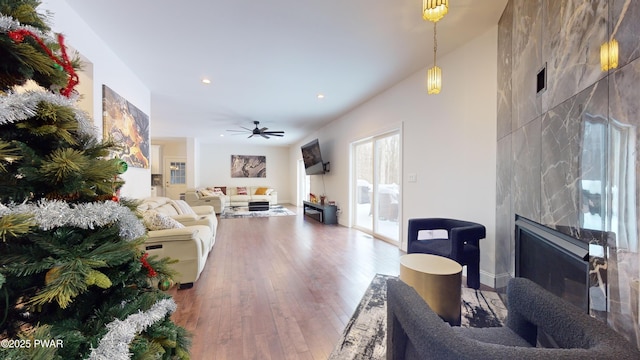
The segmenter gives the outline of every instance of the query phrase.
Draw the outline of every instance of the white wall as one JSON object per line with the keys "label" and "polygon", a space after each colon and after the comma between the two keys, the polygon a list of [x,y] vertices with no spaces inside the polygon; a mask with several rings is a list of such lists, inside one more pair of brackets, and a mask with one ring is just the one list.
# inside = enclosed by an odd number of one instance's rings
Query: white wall
{"label": "white wall", "polygon": [[[150,116],[151,123],[153,118],[150,109],[150,92],[131,70],[124,65],[117,55],[113,53],[95,33],[83,19],[62,0],[44,0],[39,9],[42,13],[46,9],[53,13],[51,26],[53,31],[63,33],[65,37],[65,43],[77,50],[93,64],[93,116],[95,124],[99,130],[98,137],[102,139],[102,85],[104,84],[108,86],[142,111]],[[137,198],[150,196],[150,169],[145,169],[129,167],[126,173],[121,176],[126,182],[121,191],[122,196]]]}
{"label": "white wall", "polygon": [[[254,186],[267,185],[275,189],[278,193],[278,203],[295,203],[295,176],[290,182],[289,171],[290,161],[287,147],[250,146],[242,145],[227,145],[200,143],[199,148],[198,173],[196,187],[211,186]],[[231,155],[257,155],[266,156],[266,178],[231,178]],[[290,191],[293,185],[294,191]]]}
{"label": "white wall", "polygon": [[[487,238],[481,242],[481,282],[493,286],[495,273],[495,183],[496,156],[497,26],[437,61],[443,72],[443,89],[439,95],[427,95],[424,84],[426,67],[342,117],[331,123],[290,148],[290,179],[296,179],[296,162],[301,156],[299,146],[317,137],[321,145],[323,160],[331,162],[331,172],[324,177],[327,198],[336,201],[342,210],[338,223],[349,226],[351,212],[349,207],[350,193],[349,154],[351,142],[374,134],[383,132],[400,124],[403,130],[403,165],[402,248],[406,250],[407,219],[417,217],[451,217],[482,223],[487,229]],[[311,192],[322,192],[323,186],[321,177],[312,177]],[[407,173],[417,173],[417,182],[407,183]],[[289,196],[295,199],[295,187],[291,187]]]}

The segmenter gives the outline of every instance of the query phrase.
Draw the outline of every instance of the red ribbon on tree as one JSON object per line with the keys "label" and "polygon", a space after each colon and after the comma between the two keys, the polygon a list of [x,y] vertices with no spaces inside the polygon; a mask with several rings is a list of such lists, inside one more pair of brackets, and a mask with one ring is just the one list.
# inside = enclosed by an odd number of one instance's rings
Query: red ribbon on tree
{"label": "red ribbon on tree", "polygon": [[66,87],[59,92],[64,96],[69,98],[75,86],[79,83],[79,79],[71,62],[68,57],[64,43],[64,38],[62,34],[58,34],[58,42],[61,48],[62,59],[58,58],[44,42],[44,41],[31,31],[24,29],[9,31],[8,36],[17,43],[21,43],[27,35],[33,38],[43,48],[50,58],[56,62],[70,76]]}
{"label": "red ribbon on tree", "polygon": [[148,264],[147,258],[149,255],[149,253],[144,253],[142,257],[141,258],[141,262],[144,268],[146,268],[148,272],[148,277],[155,277],[157,276],[157,272],[153,269],[149,263]]}

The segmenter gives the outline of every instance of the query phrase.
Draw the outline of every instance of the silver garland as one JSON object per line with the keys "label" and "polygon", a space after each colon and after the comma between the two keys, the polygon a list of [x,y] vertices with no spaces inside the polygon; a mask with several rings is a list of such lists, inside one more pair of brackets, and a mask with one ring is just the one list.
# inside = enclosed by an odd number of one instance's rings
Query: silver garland
{"label": "silver garland", "polygon": [[[10,214],[32,214],[37,225],[44,230],[49,230],[57,227],[70,226],[86,229],[92,229],[117,222],[120,229],[120,236],[129,241],[142,236],[147,232],[141,222],[131,210],[112,201],[77,204],[72,206],[65,202],[54,200],[42,200],[36,203],[10,204],[0,204],[0,217]],[[109,360],[130,359],[129,346],[135,335],[176,310],[177,304],[171,299],[163,299],[152,306],[148,311],[130,315],[126,320],[116,320],[107,324],[108,332],[100,341],[98,348],[93,349],[88,359],[95,360]],[[42,91],[30,91],[22,93],[10,92],[0,98],[0,125],[26,120],[36,115],[37,105],[43,101],[57,105],[73,108],[75,117],[79,124],[79,132],[95,137],[97,130],[88,114],[76,108],[77,97],[67,98],[61,95]],[[53,38],[34,27],[21,24],[8,16],[0,15],[0,32],[8,33],[10,31],[21,29],[29,30],[47,43],[56,42]]]}
{"label": "silver garland", "polygon": [[151,325],[161,320],[168,314],[172,313],[176,310],[177,306],[172,298],[161,300],[154,304],[148,311],[130,315],[124,320],[117,319],[105,326],[109,329],[105,336],[101,339],[97,348],[92,348],[89,360],[125,360],[130,359],[129,345],[136,335],[144,330]]}
{"label": "silver garland", "polygon": [[49,230],[57,227],[70,226],[85,229],[93,229],[116,223],[120,229],[119,235],[127,241],[137,239],[145,234],[146,230],[140,219],[128,208],[113,201],[95,202],[71,205],[63,201],[57,200],[41,200],[36,203],[29,203],[0,205],[0,217],[10,214],[32,214],[38,227],[44,230]]}
{"label": "silver garland", "polygon": [[69,107],[73,109],[75,117],[79,124],[79,132],[87,135],[94,136],[99,132],[86,113],[76,107],[77,96],[72,98],[68,98],[62,95],[44,91],[29,91],[20,93],[11,91],[7,95],[0,97],[0,125],[26,120],[36,115],[38,105],[42,102],[47,102],[59,106]]}
{"label": "silver garland", "polygon": [[[35,115],[37,106],[41,101],[45,101],[54,104],[73,108],[75,117],[79,123],[79,129],[81,133],[92,135],[98,134],[98,130],[93,124],[93,122],[86,113],[76,108],[77,95],[70,99],[59,94],[55,94],[47,92],[37,92],[32,91],[22,94],[18,94],[11,92],[0,100],[0,125],[12,122],[25,120]],[[30,25],[24,25],[9,16],[4,15],[0,15],[0,32],[6,33],[21,29],[28,30],[41,39],[46,43],[58,43],[55,39],[48,34]],[[62,54],[56,54],[58,57]]]}
{"label": "silver garland", "polygon": [[46,43],[55,43],[56,41],[51,36],[32,26],[28,25],[24,25],[14,19],[10,16],[0,15],[0,31],[3,32],[8,33],[9,31],[13,31],[21,29],[27,30],[31,32],[40,38]]}

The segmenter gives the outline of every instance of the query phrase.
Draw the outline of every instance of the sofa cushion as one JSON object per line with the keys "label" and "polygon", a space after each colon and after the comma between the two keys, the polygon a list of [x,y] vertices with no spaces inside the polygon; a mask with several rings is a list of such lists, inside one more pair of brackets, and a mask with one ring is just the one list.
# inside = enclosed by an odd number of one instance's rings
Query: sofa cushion
{"label": "sofa cushion", "polygon": [[266,193],[269,189],[265,187],[258,187],[255,192],[255,195],[267,195]]}
{"label": "sofa cushion", "polygon": [[270,196],[266,195],[253,195],[250,200],[251,201],[265,201],[269,202],[271,200]]}
{"label": "sofa cushion", "polygon": [[185,226],[179,222],[172,218],[164,214],[158,212],[154,210],[146,210],[143,215],[143,222],[149,230],[158,230],[173,229],[184,228]]}
{"label": "sofa cushion", "polygon": [[230,199],[231,202],[247,202],[253,199],[252,198],[250,195],[232,195]]}
{"label": "sofa cushion", "polygon": [[177,210],[179,215],[185,215],[196,214],[194,210],[183,200],[172,200],[172,204],[176,210]]}

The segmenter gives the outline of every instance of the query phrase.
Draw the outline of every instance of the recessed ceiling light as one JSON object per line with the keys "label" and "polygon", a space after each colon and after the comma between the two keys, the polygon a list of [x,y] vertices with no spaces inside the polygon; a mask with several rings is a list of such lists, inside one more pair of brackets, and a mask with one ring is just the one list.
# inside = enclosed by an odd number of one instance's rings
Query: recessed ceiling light
{"label": "recessed ceiling light", "polygon": [[207,78],[203,78],[202,81],[202,83],[206,84],[210,84],[211,82],[211,80]]}
{"label": "recessed ceiling light", "polygon": [[324,99],[325,97],[325,95],[320,93],[320,94],[317,95],[317,99]]}
{"label": "recessed ceiling light", "polygon": [[226,136],[223,134],[218,135],[221,137],[222,137]]}

